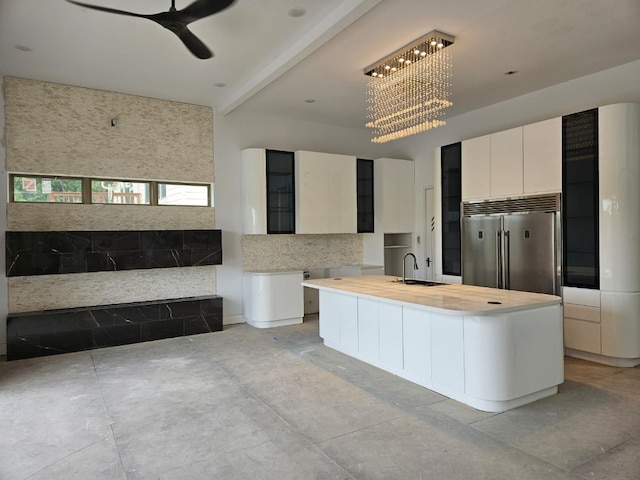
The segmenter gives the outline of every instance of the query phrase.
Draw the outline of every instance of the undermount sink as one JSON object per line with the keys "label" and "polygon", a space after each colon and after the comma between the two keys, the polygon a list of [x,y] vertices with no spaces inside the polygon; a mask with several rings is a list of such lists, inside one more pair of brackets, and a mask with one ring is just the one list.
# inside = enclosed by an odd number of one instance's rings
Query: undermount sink
{"label": "undermount sink", "polygon": [[[413,285],[430,286],[434,286],[447,285],[444,283],[426,280],[416,279],[405,279],[404,282],[405,285]],[[398,279],[397,282],[399,283],[403,283],[402,279]]]}

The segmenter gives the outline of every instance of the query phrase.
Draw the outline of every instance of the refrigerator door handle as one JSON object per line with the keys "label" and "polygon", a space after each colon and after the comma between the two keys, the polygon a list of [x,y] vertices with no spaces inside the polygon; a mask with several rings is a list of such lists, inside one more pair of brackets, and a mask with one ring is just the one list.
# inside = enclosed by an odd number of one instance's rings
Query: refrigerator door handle
{"label": "refrigerator door handle", "polygon": [[496,288],[503,288],[502,281],[502,250],[501,246],[502,240],[502,231],[497,229],[496,234],[495,248],[496,250]]}
{"label": "refrigerator door handle", "polygon": [[510,231],[504,231],[504,247],[505,251],[504,256],[504,270],[505,288],[510,290]]}

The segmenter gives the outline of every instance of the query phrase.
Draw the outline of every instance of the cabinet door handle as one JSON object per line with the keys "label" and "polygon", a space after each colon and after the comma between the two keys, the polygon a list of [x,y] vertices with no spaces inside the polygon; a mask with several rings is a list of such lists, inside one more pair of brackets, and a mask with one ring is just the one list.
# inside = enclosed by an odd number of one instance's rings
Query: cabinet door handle
{"label": "cabinet door handle", "polygon": [[496,288],[503,288],[502,279],[502,248],[501,243],[502,237],[501,232],[499,229],[496,233],[495,249],[496,251]]}

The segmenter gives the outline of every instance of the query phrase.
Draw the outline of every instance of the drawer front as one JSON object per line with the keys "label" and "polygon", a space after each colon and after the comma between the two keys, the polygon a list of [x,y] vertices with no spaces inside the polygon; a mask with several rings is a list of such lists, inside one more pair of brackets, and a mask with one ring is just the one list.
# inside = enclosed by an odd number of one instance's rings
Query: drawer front
{"label": "drawer front", "polygon": [[564,303],[574,304],[595,307],[600,307],[600,290],[570,287],[563,287],[563,299]]}
{"label": "drawer front", "polygon": [[600,323],[601,314],[600,311],[601,311],[599,307],[595,307],[565,303],[564,306],[564,317],[567,318],[577,319],[592,322]]}
{"label": "drawer front", "polygon": [[565,347],[573,349],[597,354],[601,354],[601,335],[600,324],[596,323],[568,318],[564,318],[564,339]]}

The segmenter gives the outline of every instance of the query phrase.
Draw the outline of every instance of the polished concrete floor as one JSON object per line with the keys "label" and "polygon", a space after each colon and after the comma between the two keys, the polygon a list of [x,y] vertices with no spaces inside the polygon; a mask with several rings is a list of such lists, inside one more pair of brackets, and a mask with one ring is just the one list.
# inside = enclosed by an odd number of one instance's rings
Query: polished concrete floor
{"label": "polished concrete floor", "polygon": [[640,369],[613,368],[566,358],[566,380],[557,395],[502,414],[482,413],[326,348],[319,340],[317,320],[309,319],[301,325],[259,331],[247,325],[227,326],[224,332],[0,364],[0,480],[229,479],[412,479],[463,480],[589,479],[640,480]]}

